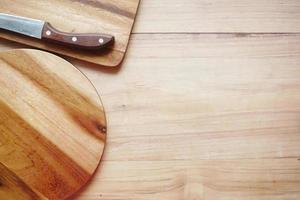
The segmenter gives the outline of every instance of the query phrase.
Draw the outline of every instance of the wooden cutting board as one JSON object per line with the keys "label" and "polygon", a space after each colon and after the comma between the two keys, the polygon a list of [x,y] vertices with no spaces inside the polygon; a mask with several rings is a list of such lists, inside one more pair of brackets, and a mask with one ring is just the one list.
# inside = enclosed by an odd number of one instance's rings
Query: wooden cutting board
{"label": "wooden cutting board", "polygon": [[31,199],[64,199],[73,194],[86,184],[98,166],[104,149],[106,134],[106,120],[101,101],[96,91],[89,81],[80,71],[64,60],[54,55],[36,50],[14,50],[0,53],[0,199],[11,200],[20,199],[24,200]]}
{"label": "wooden cutting board", "polygon": [[80,33],[97,32],[110,34],[115,36],[115,45],[99,52],[77,51],[66,48],[58,45],[45,43],[38,40],[22,36],[18,34],[14,34],[4,31],[0,31],[0,37],[35,47],[64,55],[85,61],[105,66],[114,67],[119,65],[123,59],[126,51],[130,35],[134,22],[139,2],[139,0],[63,0],[65,1],[57,0],[25,0],[0,0],[0,12],[33,18],[50,22],[55,27],[60,30],[68,32],[76,32]]}

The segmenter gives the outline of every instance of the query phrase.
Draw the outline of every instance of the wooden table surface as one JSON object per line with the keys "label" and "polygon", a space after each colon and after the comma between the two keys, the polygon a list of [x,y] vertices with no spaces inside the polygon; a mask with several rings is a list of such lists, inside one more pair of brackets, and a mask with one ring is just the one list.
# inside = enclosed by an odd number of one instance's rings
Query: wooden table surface
{"label": "wooden table surface", "polygon": [[[103,161],[91,183],[87,186],[74,198],[81,200],[246,200],[261,200],[300,200],[300,4],[300,0],[163,0],[142,0],[128,52],[124,62],[120,69],[107,69],[68,59],[88,76],[99,92],[107,113],[108,123],[108,140]],[[1,51],[21,46],[1,40]]]}

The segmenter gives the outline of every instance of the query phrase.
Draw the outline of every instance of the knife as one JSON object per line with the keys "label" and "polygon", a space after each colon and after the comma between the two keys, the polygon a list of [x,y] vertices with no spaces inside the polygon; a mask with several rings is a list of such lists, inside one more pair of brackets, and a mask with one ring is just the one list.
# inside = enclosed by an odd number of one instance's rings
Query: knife
{"label": "knife", "polygon": [[114,38],[112,35],[97,33],[69,33],[60,31],[54,28],[49,22],[17,16],[1,13],[0,14],[0,29],[2,29],[17,33],[31,37],[50,42],[58,43],[64,45],[79,49],[83,49],[94,50],[101,49],[110,45],[114,42]]}

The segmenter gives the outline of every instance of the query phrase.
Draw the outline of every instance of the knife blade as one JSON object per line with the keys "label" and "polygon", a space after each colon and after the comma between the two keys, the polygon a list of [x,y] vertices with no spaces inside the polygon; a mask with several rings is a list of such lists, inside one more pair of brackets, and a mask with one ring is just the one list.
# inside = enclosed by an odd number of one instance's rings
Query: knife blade
{"label": "knife blade", "polygon": [[114,38],[112,35],[99,33],[69,33],[60,31],[56,29],[48,22],[40,20],[28,18],[2,13],[0,13],[0,29],[1,29],[13,32],[45,41],[57,43],[75,48],[81,49],[96,50],[101,49],[110,45],[114,42]]}

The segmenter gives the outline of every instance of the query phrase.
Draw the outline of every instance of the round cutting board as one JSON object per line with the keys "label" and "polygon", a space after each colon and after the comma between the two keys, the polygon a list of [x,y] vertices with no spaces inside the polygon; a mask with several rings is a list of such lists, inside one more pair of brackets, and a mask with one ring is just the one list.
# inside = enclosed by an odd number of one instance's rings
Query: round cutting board
{"label": "round cutting board", "polygon": [[0,199],[20,199],[24,200],[31,199],[64,199],[76,193],[90,179],[100,162],[105,143],[106,133],[106,120],[101,101],[95,89],[84,75],[72,65],[59,57],[48,53],[35,50],[14,50],[0,53]]}

